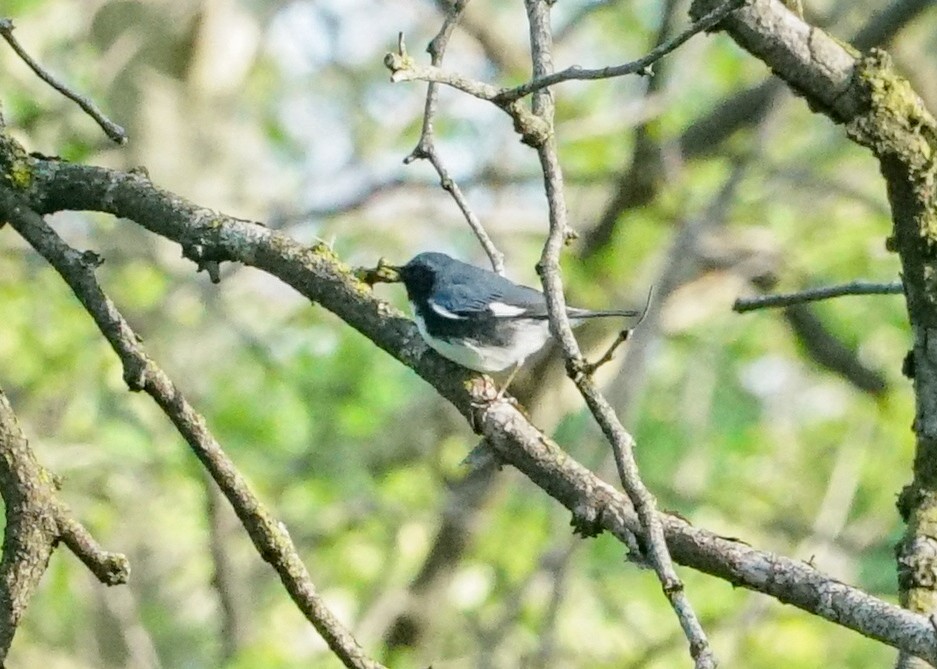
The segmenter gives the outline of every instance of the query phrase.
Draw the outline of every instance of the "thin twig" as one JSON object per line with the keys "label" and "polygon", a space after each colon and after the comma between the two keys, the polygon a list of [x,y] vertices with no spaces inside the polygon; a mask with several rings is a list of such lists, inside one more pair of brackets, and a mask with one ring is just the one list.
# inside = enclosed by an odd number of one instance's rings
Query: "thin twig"
{"label": "thin twig", "polygon": [[384,65],[391,73],[391,81],[395,83],[407,81],[424,81],[434,83],[443,83],[480,99],[494,103],[512,118],[516,130],[524,142],[531,146],[535,146],[541,142],[548,131],[544,123],[516,100],[511,102],[495,102],[499,95],[509,89],[502,89],[484,82],[471,79],[435,66],[419,66],[407,53],[401,39],[397,52],[390,52],[385,55]]}
{"label": "thin twig", "polygon": [[[495,272],[504,274],[504,257],[494,244],[481,222],[472,210],[464,194],[443,163],[435,147],[433,120],[438,104],[438,83],[428,83],[421,134],[416,147],[404,160],[405,165],[422,158],[428,160],[439,175],[441,187],[450,193],[488,257]],[[427,49],[434,67],[441,65],[449,39],[469,0],[458,0],[450,6],[440,31],[430,42]],[[405,52],[401,34],[398,52]]]}
{"label": "thin twig", "polygon": [[525,83],[499,93],[493,101],[500,103],[508,103],[522,98],[534,92],[559,83],[574,80],[593,80],[611,78],[633,74],[651,75],[651,65],[676,49],[695,35],[711,28],[733,11],[744,4],[745,0],[728,0],[693,23],[684,31],[670,40],[661,44],[639,59],[619,65],[593,69],[572,66],[561,71],[537,76]]}
{"label": "thin twig", "polygon": [[[561,344],[569,373],[612,446],[623,487],[634,505],[641,522],[649,559],[690,643],[690,652],[698,669],[711,669],[717,665],[705,633],[684,591],[673,565],[654,498],[641,479],[633,451],[635,443],[589,375],[584,372],[586,365],[568,320],[559,265],[559,257],[568,235],[567,215],[561,167],[558,159],[554,133],[548,132],[544,141],[536,147],[543,172],[549,210],[550,230],[538,267],[547,300],[551,332]],[[552,75],[552,41],[548,3],[543,0],[525,0],[529,22],[534,81]],[[554,108],[552,94],[546,90],[536,90],[532,102],[532,110],[552,129]]]}
{"label": "thin twig", "polygon": [[637,322],[629,328],[621,330],[604,354],[598,358],[595,362],[585,364],[583,370],[587,376],[592,376],[599,368],[613,359],[615,353],[620,346],[630,338],[630,334],[643,322],[648,315],[654,291],[652,286],[648,293],[645,306]]}
{"label": "thin twig", "polygon": [[27,52],[13,35],[14,25],[10,18],[0,18],[0,34],[23,61],[32,69],[34,73],[60,93],[78,104],[102,129],[109,138],[119,144],[125,144],[128,138],[125,129],[107,118],[101,110],[88,98],[74,91],[47,71],[34,59]]}
{"label": "thin twig", "polygon": [[316,589],[284,525],[276,520],[262,504],[247,482],[210,432],[204,419],[188,402],[180,390],[148,356],[140,343],[140,339],[98,284],[94,271],[101,259],[91,252],[79,252],[71,247],[37,214],[26,206],[17,194],[5,187],[0,187],[0,213],[59,273],[91,316],[120,359],[124,369],[124,378],[131,390],[143,390],[152,397],[173,423],[211,475],[234,509],[262,558],[273,566],[293,600],[345,666],[357,669],[380,669],[382,665],[368,657],[349,632],[326,606]]}
{"label": "thin twig", "polygon": [[622,329],[609,346],[604,354],[598,358],[595,362],[587,363],[584,367],[584,372],[588,375],[592,375],[600,368],[612,360],[616,351],[624,342],[628,340],[632,331],[631,329]]}
{"label": "thin twig", "polygon": [[712,27],[745,2],[745,0],[728,0],[726,2],[705,15],[677,36],[658,46],[639,59],[620,65],[594,69],[572,66],[561,71],[535,76],[529,81],[514,88],[503,88],[441,68],[436,61],[430,66],[417,65],[404,51],[398,48],[398,53],[390,53],[385,56],[385,66],[392,71],[392,82],[413,81],[417,80],[444,84],[482,100],[493,102],[513,116],[519,111],[509,106],[527,96],[555,84],[573,80],[592,80],[618,77],[633,74],[648,75],[650,66],[683,44],[693,36]]}
{"label": "thin twig", "polygon": [[904,289],[901,281],[885,283],[862,280],[856,280],[848,283],[809,289],[793,293],[764,295],[747,298],[738,298],[733,305],[733,310],[739,313],[768,308],[776,308],[845,296],[866,295],[887,295],[902,294]]}

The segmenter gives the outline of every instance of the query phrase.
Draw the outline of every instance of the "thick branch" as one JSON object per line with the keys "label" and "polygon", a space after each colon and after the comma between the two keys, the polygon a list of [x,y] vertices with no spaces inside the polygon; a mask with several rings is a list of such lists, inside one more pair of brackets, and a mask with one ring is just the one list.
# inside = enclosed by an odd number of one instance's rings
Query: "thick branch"
{"label": "thick branch", "polygon": [[[895,232],[888,245],[899,253],[908,311],[914,334],[914,345],[906,367],[915,380],[916,415],[913,423],[917,438],[913,482],[900,494],[899,509],[909,525],[897,549],[901,603],[916,611],[937,613],[937,572],[933,559],[937,546],[932,529],[937,521],[937,344],[937,292],[933,287],[937,271],[937,162],[937,124],[909,83],[895,71],[886,53],[875,50],[864,57],[798,18],[775,0],[756,0],[719,24],[742,46],[764,62],[806,100],[812,108],[845,125],[850,138],[871,150],[879,162],[887,188]],[[709,11],[713,4],[710,0],[695,0],[690,11],[696,15]],[[899,663],[903,668],[917,663],[903,655]]]}
{"label": "thick branch", "polygon": [[57,536],[49,474],[38,464],[18,423],[6,396],[0,388],[0,489],[5,507],[6,521],[3,540],[3,554],[0,563],[0,667],[4,662],[21,617],[47,567]]}
{"label": "thick branch", "polygon": [[[622,539],[626,533],[640,533],[641,524],[628,499],[585,470],[506,402],[496,403],[479,417],[473,407],[473,374],[435,354],[423,341],[414,325],[389,305],[376,299],[325,246],[305,247],[270,229],[193,205],[152,185],[144,176],[27,157],[31,180],[27,193],[33,206],[45,212],[69,209],[104,211],[135,222],[190,249],[198,245],[201,254],[255,265],[297,289],[302,295],[330,310],[430,383],[467,418],[482,418],[474,423],[503,460],[515,466],[568,508],[598,520]],[[668,515],[660,516],[672,555],[678,562],[766,594],[891,645],[937,660],[937,635],[926,618],[887,604],[819,573],[808,564],[790,560],[724,539]],[[0,161],[9,152],[0,145]]]}

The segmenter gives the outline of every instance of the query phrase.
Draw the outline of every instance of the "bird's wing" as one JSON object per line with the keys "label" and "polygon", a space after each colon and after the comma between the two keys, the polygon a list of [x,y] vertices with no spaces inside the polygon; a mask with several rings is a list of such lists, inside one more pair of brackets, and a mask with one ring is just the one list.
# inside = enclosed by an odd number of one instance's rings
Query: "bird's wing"
{"label": "bird's wing", "polygon": [[489,309],[496,317],[509,318],[533,318],[538,319],[547,317],[547,309],[545,297],[539,290],[523,285],[509,283],[501,295],[489,305]]}
{"label": "bird's wing", "polygon": [[483,284],[454,282],[442,289],[437,289],[429,299],[429,305],[437,315],[451,319],[465,319],[474,317],[505,318],[543,317],[546,313],[544,298],[540,292],[532,288],[517,285],[505,279],[497,282],[488,281]]}

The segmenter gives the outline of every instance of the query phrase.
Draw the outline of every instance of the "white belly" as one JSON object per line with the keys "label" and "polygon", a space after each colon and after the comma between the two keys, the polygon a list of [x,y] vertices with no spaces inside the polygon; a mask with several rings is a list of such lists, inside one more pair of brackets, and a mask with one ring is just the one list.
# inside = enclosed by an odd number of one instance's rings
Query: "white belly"
{"label": "white belly", "polygon": [[456,344],[433,338],[427,332],[424,320],[418,313],[414,313],[414,319],[421,335],[428,345],[444,357],[472,370],[483,372],[499,372],[521,363],[532,354],[541,349],[549,338],[549,327],[546,321],[532,320],[515,320],[517,327],[510,346],[506,347],[487,347],[474,343]]}

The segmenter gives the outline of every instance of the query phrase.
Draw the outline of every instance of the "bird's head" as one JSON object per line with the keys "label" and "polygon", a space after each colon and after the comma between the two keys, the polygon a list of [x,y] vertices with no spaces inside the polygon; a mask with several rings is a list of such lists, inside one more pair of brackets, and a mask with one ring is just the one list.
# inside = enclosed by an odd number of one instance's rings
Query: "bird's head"
{"label": "bird's head", "polygon": [[425,252],[417,255],[404,265],[396,268],[400,278],[406,287],[410,300],[416,300],[427,297],[433,291],[438,275],[453,267],[458,262],[446,254],[435,252]]}

